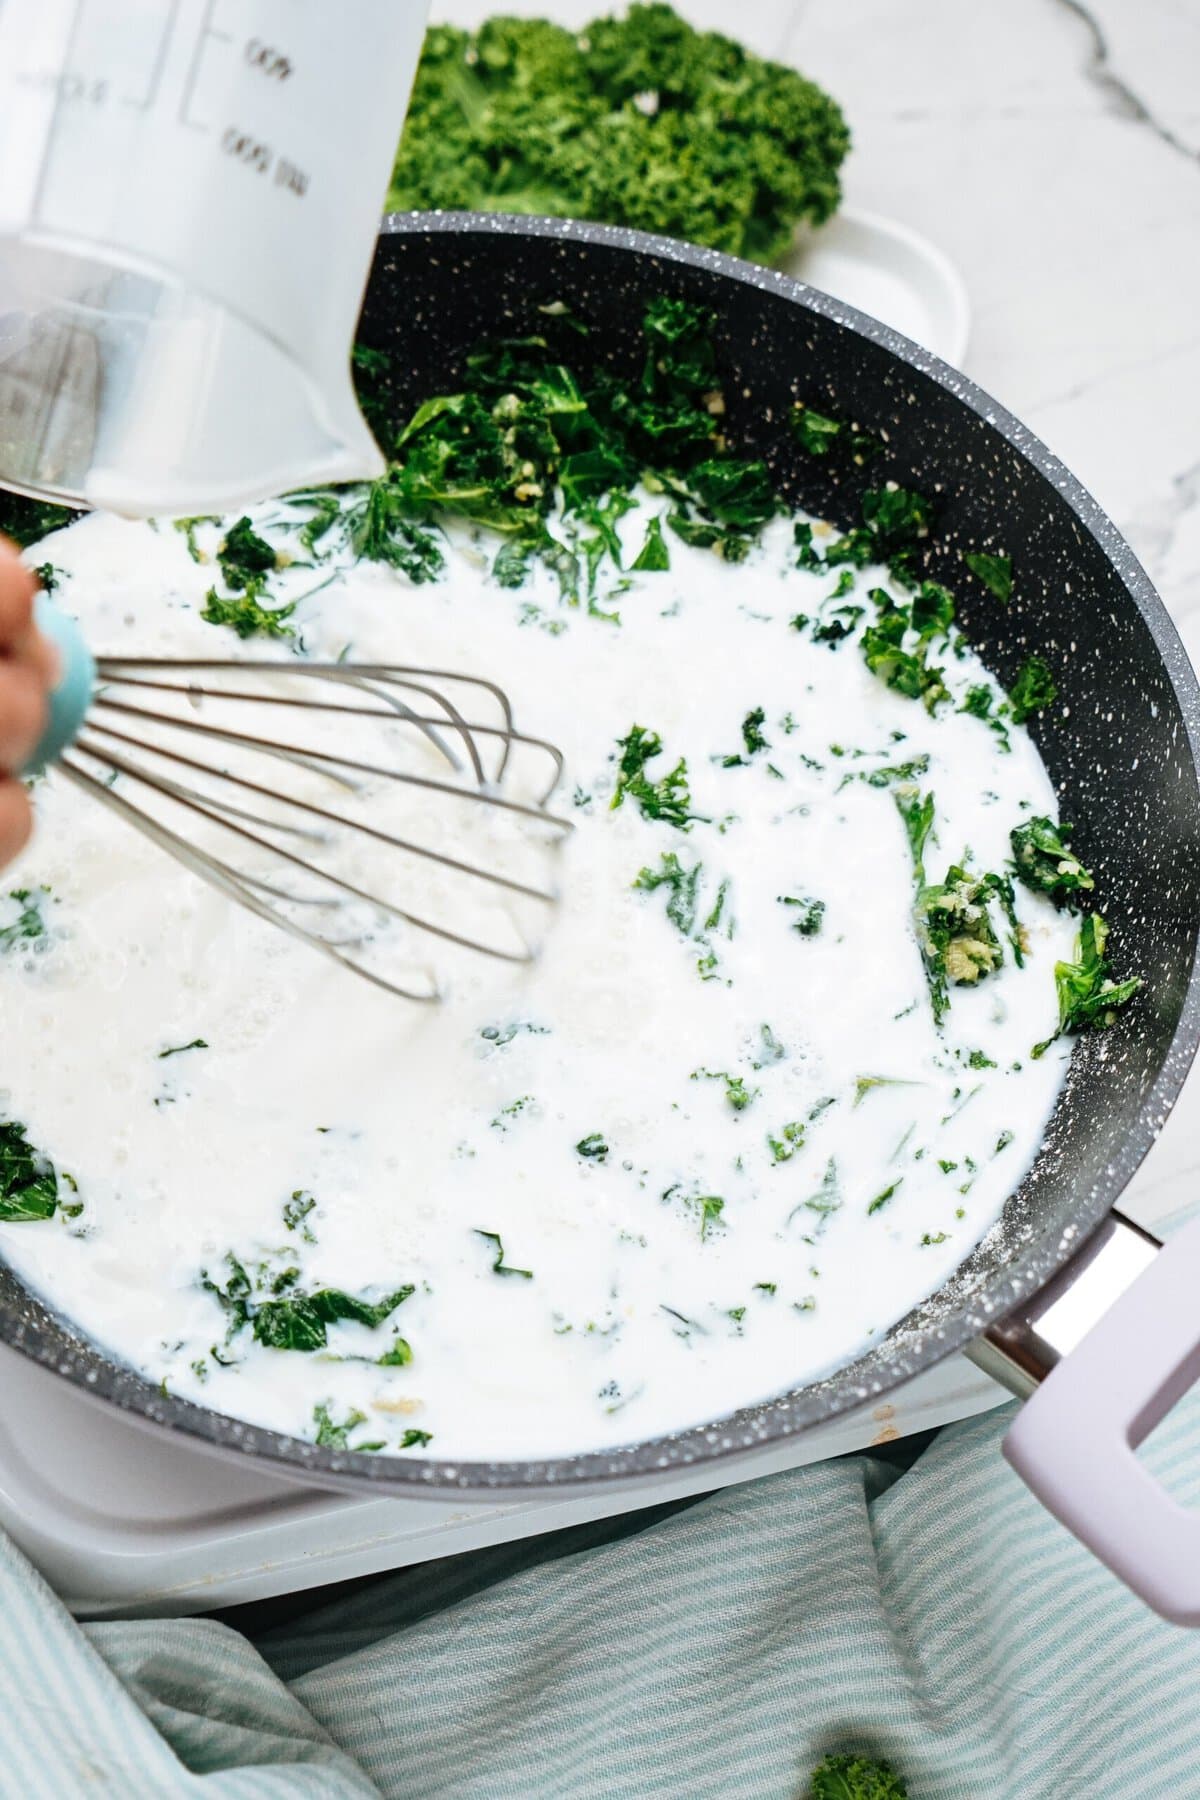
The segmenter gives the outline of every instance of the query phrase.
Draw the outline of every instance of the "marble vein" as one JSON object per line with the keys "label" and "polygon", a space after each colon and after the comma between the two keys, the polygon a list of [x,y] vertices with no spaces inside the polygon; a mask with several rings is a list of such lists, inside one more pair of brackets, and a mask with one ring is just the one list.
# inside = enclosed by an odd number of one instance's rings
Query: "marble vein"
{"label": "marble vein", "polygon": [[1194,163],[1200,163],[1200,152],[1174,133],[1113,66],[1108,40],[1102,25],[1082,0],[1054,0],[1054,4],[1073,15],[1084,26],[1090,37],[1089,57],[1083,73],[1101,94],[1111,112],[1145,127],[1175,152]]}

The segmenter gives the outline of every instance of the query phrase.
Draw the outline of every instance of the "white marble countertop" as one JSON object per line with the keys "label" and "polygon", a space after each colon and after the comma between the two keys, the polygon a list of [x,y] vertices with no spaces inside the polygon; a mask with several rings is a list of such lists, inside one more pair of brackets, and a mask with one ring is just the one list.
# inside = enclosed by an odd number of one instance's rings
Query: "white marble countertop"
{"label": "white marble countertop", "polygon": [[[740,0],[734,19],[721,0],[674,0],[678,10],[699,26],[727,30],[758,51],[795,64],[840,100],[855,140],[845,171],[845,202],[915,227],[949,255],[966,281],[973,315],[966,371],[1035,430],[1094,494],[1129,540],[1161,592],[1195,661],[1200,662],[1200,89],[1200,0],[948,0]],[[1169,1219],[1200,1205],[1200,1065],[1128,1194],[1129,1210]],[[506,0],[504,11],[553,17],[573,27],[608,9],[604,0]],[[493,0],[435,0],[433,16],[472,26],[497,8]]]}

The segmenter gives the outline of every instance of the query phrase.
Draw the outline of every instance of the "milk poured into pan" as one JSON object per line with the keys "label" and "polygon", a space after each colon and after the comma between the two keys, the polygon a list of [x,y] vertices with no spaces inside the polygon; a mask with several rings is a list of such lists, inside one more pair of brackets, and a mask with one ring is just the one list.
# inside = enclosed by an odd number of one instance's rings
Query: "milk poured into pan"
{"label": "milk poured into pan", "polygon": [[[968,856],[975,871],[1005,868],[1012,826],[1056,808],[1048,777],[1025,730],[1011,725],[1009,753],[983,720],[953,709],[988,674],[970,651],[944,657],[953,701],[934,718],[870,674],[852,639],[832,648],[791,623],[817,611],[833,579],[792,568],[790,524],[778,523],[742,566],[672,541],[670,571],[636,575],[599,618],[561,605],[545,571],[516,593],[497,587],[469,536],[456,537],[445,580],[422,588],[375,566],[353,565],[296,610],[305,656],[459,667],[503,682],[526,725],[562,747],[568,767],[558,806],[576,825],[560,867],[564,896],[540,962],[525,971],[439,953],[450,996],[441,1008],[416,1008],[369,988],[228,903],[53,775],[39,790],[39,836],[7,887],[45,887],[46,934],[0,957],[6,1037],[3,1114],[79,1185],[72,1208],[43,1223],[0,1226],[0,1248],[24,1280],[83,1333],[182,1397],[291,1434],[457,1459],[543,1457],[627,1442],[693,1424],[808,1381],[856,1354],[942,1281],[987,1230],[1033,1158],[1065,1070],[1064,1048],[1029,1055],[1056,1026],[1053,963],[1071,953],[1073,925],[1028,891],[1016,894],[1026,958],[954,993],[943,1030],[936,1030],[912,922],[913,864],[889,771],[915,764],[937,808],[928,879]],[[92,517],[38,550],[64,572],[61,599],[104,653],[255,655],[198,615],[214,571],[192,561],[178,533]],[[334,1290],[375,1304],[403,1294],[377,1325],[333,1317],[312,1349],[267,1348],[237,1316],[239,1268],[251,1305]],[[644,815],[632,793],[613,809],[620,743],[636,725],[662,738],[654,781],[684,759],[693,819],[686,830]],[[314,587],[311,569],[278,577],[273,604]],[[646,506],[621,523],[633,553],[646,534]],[[470,854],[479,848],[456,819],[444,840]]]}

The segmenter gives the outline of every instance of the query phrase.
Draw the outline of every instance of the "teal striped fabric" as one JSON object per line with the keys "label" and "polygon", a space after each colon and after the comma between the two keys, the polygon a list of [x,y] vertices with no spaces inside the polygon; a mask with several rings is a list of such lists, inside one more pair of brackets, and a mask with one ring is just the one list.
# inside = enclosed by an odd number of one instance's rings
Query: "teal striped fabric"
{"label": "teal striped fabric", "polygon": [[[1200,1795],[1200,1638],[1152,1617],[1035,1505],[999,1457],[1006,1410],[945,1430],[908,1466],[864,1455],[793,1472],[677,1507],[399,1572],[264,1634],[256,1645],[213,1620],[75,1624],[11,1545],[0,1549],[0,1796],[23,1800],[103,1795],[249,1800],[389,1795],[411,1800],[639,1800],[662,1795],[699,1800],[801,1800],[811,1768],[830,1749],[860,1749],[888,1757],[905,1774],[913,1800],[1189,1800]],[[1151,1460],[1182,1497],[1200,1504],[1200,1406],[1191,1403],[1155,1437]]]}

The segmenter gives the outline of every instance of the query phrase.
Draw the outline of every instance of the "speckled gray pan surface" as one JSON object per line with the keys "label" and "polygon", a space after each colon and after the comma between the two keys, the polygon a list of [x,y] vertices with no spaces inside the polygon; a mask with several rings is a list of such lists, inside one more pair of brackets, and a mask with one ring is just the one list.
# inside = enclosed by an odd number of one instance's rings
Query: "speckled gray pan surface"
{"label": "speckled gray pan surface", "polygon": [[[1194,965],[1200,909],[1200,692],[1174,628],[1132,552],[1086,492],[1034,437],[972,383],[885,327],[794,281],[713,253],[610,228],[495,216],[411,215],[385,220],[361,325],[363,341],[394,351],[402,393],[414,401],[454,384],[466,350],[482,336],[531,328],[536,303],[563,299],[590,322],[590,353],[631,372],[638,366],[637,333],[646,300],[662,291],[706,302],[716,310],[731,440],[768,459],[786,495],[845,526],[856,521],[859,474],[845,476],[800,452],[786,425],[794,397],[887,436],[887,456],[870,470],[937,497],[937,520],[928,568],[957,592],[963,626],[999,678],[1009,682],[1031,648],[1047,656],[1059,683],[1060,703],[1033,727],[1084,861],[1094,866],[1119,968],[1141,973],[1147,988],[1111,1031],[1080,1042],[1040,1157],[995,1229],[940,1292],[897,1325],[876,1349],[823,1381],[696,1430],[612,1452],[542,1463],[460,1464],[340,1453],[280,1436],[171,1398],[70,1335],[6,1272],[0,1272],[0,1334],[9,1344],[134,1415],[223,1449],[268,1459],[284,1474],[377,1492],[479,1494],[641,1483],[661,1469],[711,1460],[773,1442],[863,1403],[935,1362],[1014,1308],[1064,1262],[1114,1202],[1156,1136],[1188,1070],[1200,1029],[1200,996]],[[973,549],[1010,553],[1017,580],[1006,609],[966,574],[959,553]]]}

